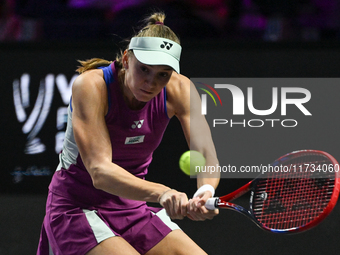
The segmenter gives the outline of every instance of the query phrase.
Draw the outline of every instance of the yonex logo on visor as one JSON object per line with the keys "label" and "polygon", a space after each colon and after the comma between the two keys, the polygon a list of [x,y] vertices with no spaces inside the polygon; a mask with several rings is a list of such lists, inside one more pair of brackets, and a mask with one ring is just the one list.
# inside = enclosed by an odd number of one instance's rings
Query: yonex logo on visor
{"label": "yonex logo on visor", "polygon": [[130,42],[129,50],[133,50],[134,54],[138,61],[148,65],[166,65],[171,67],[178,73],[180,73],[179,63],[181,52],[181,46],[177,43],[171,40],[159,37],[133,37]]}
{"label": "yonex logo on visor", "polygon": [[159,46],[162,48],[167,48],[165,49],[170,50],[173,45],[172,43],[169,43],[165,41],[162,42],[164,43]]}

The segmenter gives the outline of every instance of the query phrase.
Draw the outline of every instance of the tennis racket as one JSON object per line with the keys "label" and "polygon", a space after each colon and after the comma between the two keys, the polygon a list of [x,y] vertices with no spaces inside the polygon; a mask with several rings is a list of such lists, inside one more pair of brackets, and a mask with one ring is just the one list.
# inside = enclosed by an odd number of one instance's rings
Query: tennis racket
{"label": "tennis racket", "polygon": [[[277,233],[294,233],[307,230],[315,226],[328,216],[336,204],[338,199],[340,184],[339,163],[329,154],[323,151],[311,150],[302,150],[293,152],[285,155],[273,162],[270,166],[272,171],[261,175],[228,195],[207,199],[206,208],[212,210],[218,208],[230,209],[238,212],[250,218],[256,225],[265,230]],[[248,192],[250,191],[249,209],[230,202]]]}

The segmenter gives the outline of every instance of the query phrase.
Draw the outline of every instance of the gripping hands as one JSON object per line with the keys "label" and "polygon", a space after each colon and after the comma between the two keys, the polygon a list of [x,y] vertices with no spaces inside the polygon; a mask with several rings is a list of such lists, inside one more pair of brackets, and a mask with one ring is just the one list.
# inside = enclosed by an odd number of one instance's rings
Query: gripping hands
{"label": "gripping hands", "polygon": [[164,207],[167,213],[171,219],[182,219],[185,217],[195,221],[202,221],[207,219],[211,219],[219,213],[218,209],[212,210],[208,210],[205,206],[205,204],[209,198],[211,198],[214,194],[214,188],[210,185],[206,184],[199,188],[192,199],[188,200],[186,193],[179,192],[173,189],[169,189],[162,194],[159,199],[159,203]]}

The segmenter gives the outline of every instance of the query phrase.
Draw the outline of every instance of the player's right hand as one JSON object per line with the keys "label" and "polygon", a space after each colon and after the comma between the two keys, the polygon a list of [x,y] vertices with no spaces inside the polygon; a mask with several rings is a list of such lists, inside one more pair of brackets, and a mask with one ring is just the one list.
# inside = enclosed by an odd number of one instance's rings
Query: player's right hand
{"label": "player's right hand", "polygon": [[172,189],[164,193],[161,197],[159,202],[165,209],[168,215],[171,219],[183,219],[186,215],[187,217],[187,212],[188,198],[186,194],[182,192],[178,192],[178,191]]}

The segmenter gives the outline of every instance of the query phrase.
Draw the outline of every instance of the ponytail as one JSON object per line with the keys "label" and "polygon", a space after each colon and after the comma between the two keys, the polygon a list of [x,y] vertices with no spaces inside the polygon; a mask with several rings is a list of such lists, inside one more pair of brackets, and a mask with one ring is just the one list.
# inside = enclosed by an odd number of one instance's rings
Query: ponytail
{"label": "ponytail", "polygon": [[[164,38],[169,39],[180,44],[180,41],[176,34],[168,27],[164,25],[165,15],[163,12],[157,12],[150,15],[150,16],[143,20],[144,26],[137,34],[132,37],[160,37]],[[105,66],[110,64],[114,61],[110,61],[103,59],[97,58],[93,58],[84,61],[78,60],[81,65],[75,70],[80,74],[86,71],[91,69],[95,69],[101,66]],[[122,68],[122,61],[123,51],[119,51],[121,52],[116,56],[116,64],[117,68]],[[129,44],[129,39],[128,42]]]}
{"label": "ponytail", "polygon": [[101,66],[105,66],[109,65],[114,61],[110,61],[103,59],[98,58],[94,58],[83,61],[79,60],[77,61],[82,65],[77,67],[76,71],[80,74],[86,71],[91,69],[95,69]]}
{"label": "ponytail", "polygon": [[[148,17],[143,20],[144,26],[137,34],[132,37],[160,37],[164,38],[169,39],[180,44],[180,41],[176,34],[171,30],[168,26],[164,25],[165,15],[163,12],[157,12],[152,14]],[[116,60],[117,65],[121,67],[122,65],[122,59],[123,53],[121,52],[117,55]]]}

